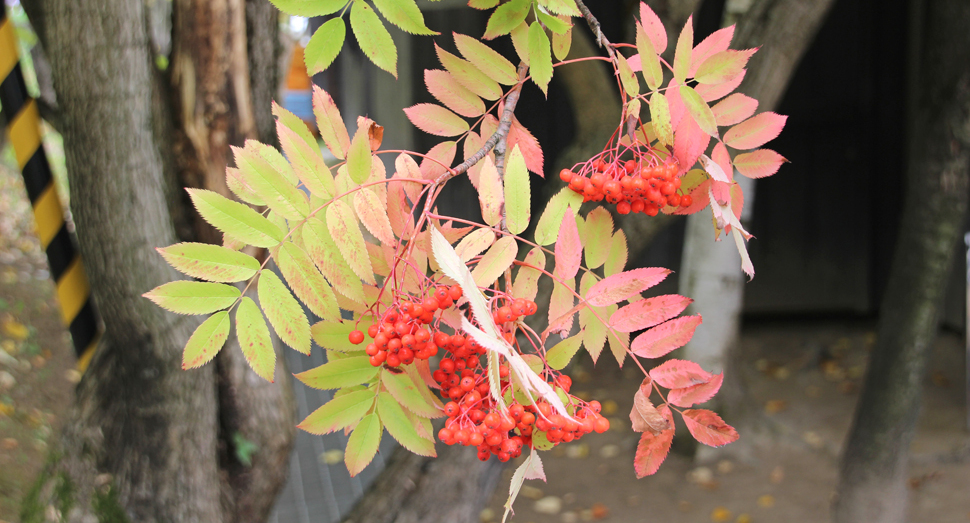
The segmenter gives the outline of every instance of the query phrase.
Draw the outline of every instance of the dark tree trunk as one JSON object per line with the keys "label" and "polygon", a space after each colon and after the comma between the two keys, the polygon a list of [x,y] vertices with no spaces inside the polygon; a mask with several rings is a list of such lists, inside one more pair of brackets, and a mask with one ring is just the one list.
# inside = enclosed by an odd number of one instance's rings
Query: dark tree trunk
{"label": "dark tree trunk", "polygon": [[[172,79],[155,70],[144,3],[137,0],[81,0],[69,2],[39,2],[30,9],[43,18],[41,41],[45,43],[59,104],[76,228],[94,298],[106,326],[104,339],[82,380],[69,420],[29,507],[39,511],[61,509],[64,521],[87,521],[91,515],[113,521],[122,516],[133,521],[264,521],[284,481],[293,437],[294,411],[288,376],[280,356],[274,383],[264,382],[249,369],[232,338],[214,363],[193,371],[181,371],[182,348],[201,318],[171,315],[141,297],[142,292],[180,277],[153,250],[188,237],[222,240],[194,225],[180,186],[186,183],[224,191],[224,174],[230,145],[272,130],[268,99],[275,95],[278,14],[263,0],[177,1]],[[251,62],[275,65],[258,83],[249,76],[250,51],[259,57]],[[254,110],[252,91],[258,92],[260,107]],[[186,224],[177,236],[173,223]],[[247,40],[248,29],[259,38]]]}
{"label": "dark tree trunk", "polygon": [[970,158],[970,31],[970,4],[957,0],[929,0],[923,3],[924,15],[914,17],[915,60],[910,70],[919,83],[913,82],[907,188],[901,229],[879,322],[878,337],[841,464],[838,494],[832,510],[836,523],[892,523],[906,521],[908,454],[918,416],[926,361],[936,334],[946,278],[967,209]]}

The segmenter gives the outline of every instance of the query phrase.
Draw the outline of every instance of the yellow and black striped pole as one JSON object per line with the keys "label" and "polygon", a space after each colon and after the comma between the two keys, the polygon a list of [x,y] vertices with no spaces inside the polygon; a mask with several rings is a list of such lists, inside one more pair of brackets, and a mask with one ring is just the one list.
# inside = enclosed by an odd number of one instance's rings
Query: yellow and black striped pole
{"label": "yellow and black striped pole", "polygon": [[13,146],[17,163],[22,172],[27,194],[32,206],[36,224],[36,232],[49,261],[51,275],[55,282],[63,322],[70,332],[78,359],[77,367],[83,372],[88,364],[100,337],[101,328],[90,295],[90,290],[79,253],[65,223],[64,211],[54,185],[51,171],[41,143],[40,120],[36,101],[29,96],[19,62],[14,27],[4,8],[0,7],[0,110],[7,124],[8,137]]}

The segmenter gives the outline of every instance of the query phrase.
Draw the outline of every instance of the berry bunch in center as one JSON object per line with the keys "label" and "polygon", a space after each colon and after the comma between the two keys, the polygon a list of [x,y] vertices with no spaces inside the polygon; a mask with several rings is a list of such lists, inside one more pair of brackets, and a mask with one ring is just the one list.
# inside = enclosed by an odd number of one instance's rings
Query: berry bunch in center
{"label": "berry bunch in center", "polygon": [[666,207],[688,207],[693,203],[690,194],[680,194],[681,180],[678,176],[679,168],[677,164],[669,161],[661,163],[648,154],[637,158],[624,161],[618,158],[608,162],[600,158],[587,162],[576,172],[564,168],[560,173],[560,177],[575,192],[583,195],[585,201],[605,201],[615,204],[618,214],[640,213],[655,216]]}

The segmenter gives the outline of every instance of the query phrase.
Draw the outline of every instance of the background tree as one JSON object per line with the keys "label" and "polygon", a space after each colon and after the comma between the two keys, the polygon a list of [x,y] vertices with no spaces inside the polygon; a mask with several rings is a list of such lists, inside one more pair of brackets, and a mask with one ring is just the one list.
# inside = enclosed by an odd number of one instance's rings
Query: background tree
{"label": "background tree", "polygon": [[887,289],[881,307],[877,344],[872,354],[850,434],[843,455],[833,516],[836,523],[906,522],[909,448],[915,432],[927,362],[936,335],[947,276],[966,216],[970,171],[970,36],[966,29],[970,23],[970,4],[951,0],[911,1],[911,52],[909,58],[909,84],[907,188],[900,232]]}

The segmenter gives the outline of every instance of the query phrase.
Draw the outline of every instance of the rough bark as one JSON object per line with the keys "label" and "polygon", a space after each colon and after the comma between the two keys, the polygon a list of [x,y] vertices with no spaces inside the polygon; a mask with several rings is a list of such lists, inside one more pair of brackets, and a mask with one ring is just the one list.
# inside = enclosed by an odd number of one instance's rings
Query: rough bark
{"label": "rough bark", "polygon": [[[740,268],[740,259],[734,244],[730,239],[714,243],[710,214],[703,212],[688,217],[679,293],[695,299],[690,311],[703,315],[704,325],[696,331],[692,340],[683,350],[682,357],[697,362],[708,371],[725,372],[725,381],[714,408],[732,423],[750,424],[740,372],[736,365],[745,277]],[[832,4],[833,0],[756,0],[746,12],[727,12],[725,18],[731,24],[737,17],[737,28],[732,48],[744,49],[761,46],[749,63],[747,73],[738,91],[759,100],[759,111],[772,111],[783,95],[799,61],[812,42]],[[739,175],[735,177],[744,190],[746,215],[754,205],[755,181]],[[737,445],[724,448],[724,452],[737,452],[741,449]]]}
{"label": "rough bark", "polygon": [[970,157],[970,34],[966,29],[970,21],[970,4],[952,0],[929,0],[923,3],[925,16],[913,16],[917,63],[910,64],[913,83],[907,186],[901,229],[879,320],[877,345],[873,352],[841,464],[838,495],[833,506],[833,520],[838,523],[893,523],[906,521],[908,452],[915,430],[928,354],[935,338],[947,275],[967,210]]}
{"label": "rough bark", "polygon": [[[275,67],[262,80],[260,110],[252,108],[248,48],[260,49],[260,64],[275,52],[278,16],[266,10],[266,0],[248,0],[253,7],[248,25],[244,0],[176,2],[177,24],[174,43],[178,50],[174,81],[154,68],[154,50],[144,3],[128,0],[35,3],[34,10],[41,17],[58,101],[65,105],[62,128],[72,192],[72,209],[92,292],[106,326],[106,335],[78,389],[77,402],[48,469],[39,482],[24,519],[58,508],[66,520],[118,517],[136,521],[263,521],[284,481],[293,437],[294,411],[287,373],[280,357],[275,383],[262,382],[249,368],[232,338],[213,364],[188,372],[181,370],[181,349],[200,320],[168,314],[140,296],[146,289],[182,277],[167,266],[152,248],[206,235],[195,223],[181,187],[190,179],[193,185],[223,189],[228,145],[256,135],[255,112],[267,121]],[[246,41],[250,26],[261,40]]]}

